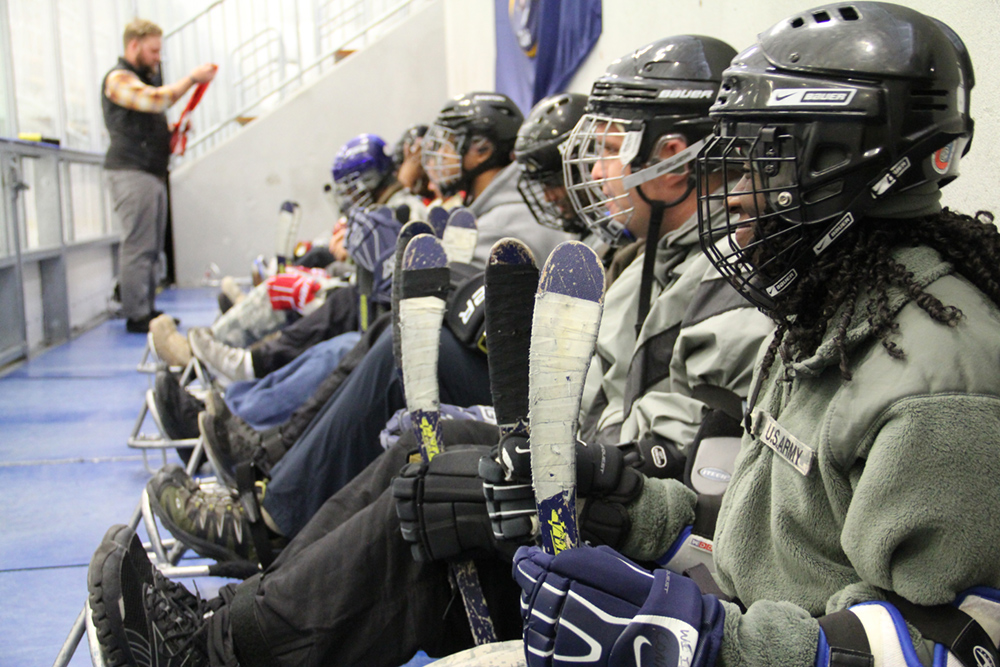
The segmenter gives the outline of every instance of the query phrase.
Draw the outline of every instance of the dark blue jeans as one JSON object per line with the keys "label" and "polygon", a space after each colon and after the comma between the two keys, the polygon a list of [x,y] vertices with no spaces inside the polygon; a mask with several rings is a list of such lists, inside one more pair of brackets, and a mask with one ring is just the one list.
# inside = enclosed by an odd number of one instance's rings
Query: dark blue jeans
{"label": "dark blue jeans", "polygon": [[[294,445],[274,467],[262,504],[287,537],[291,537],[298,533],[327,500],[357,475],[383,451],[378,437],[386,422],[396,410],[405,407],[402,383],[393,358],[391,330],[386,330],[347,379],[337,390]],[[438,372],[441,402],[462,406],[491,404],[487,359],[484,355],[461,344],[445,327],[441,337]]]}
{"label": "dark blue jeans", "polygon": [[289,363],[260,379],[235,382],[226,390],[225,400],[230,409],[257,430],[261,430],[283,424],[316,390],[319,385],[337,366],[343,356],[357,343],[361,336],[360,332],[348,332],[315,344]]}

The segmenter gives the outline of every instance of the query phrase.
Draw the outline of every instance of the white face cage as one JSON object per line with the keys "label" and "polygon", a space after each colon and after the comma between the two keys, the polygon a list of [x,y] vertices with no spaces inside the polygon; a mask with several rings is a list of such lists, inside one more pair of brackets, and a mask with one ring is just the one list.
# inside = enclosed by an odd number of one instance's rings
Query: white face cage
{"label": "white face cage", "polygon": [[[630,191],[667,173],[683,173],[685,166],[693,162],[706,142],[703,138],[666,159],[656,158],[667,141],[684,137],[679,134],[670,133],[659,136],[649,153],[653,156],[643,168],[633,172],[630,165],[639,153],[644,131],[642,122],[588,114],[582,117],[562,148],[564,175],[569,197],[581,220],[611,246],[623,245],[636,239],[628,227],[634,216],[635,206]],[[666,204],[672,206],[679,202]]]}
{"label": "white face cage", "polygon": [[422,141],[421,163],[430,180],[441,189],[445,190],[459,182],[462,176],[462,156],[459,150],[459,134],[447,127],[435,124],[430,127]]}
{"label": "white face cage", "polygon": [[352,207],[368,207],[374,202],[373,193],[366,183],[362,173],[357,172],[348,175],[334,183],[334,190],[342,213],[346,214]]}
{"label": "white face cage", "polygon": [[628,121],[591,114],[584,114],[562,146],[564,179],[569,198],[580,220],[591,230],[612,246],[623,245],[635,239],[627,229],[635,208],[632,199],[622,182],[629,162],[636,156],[642,132],[625,132]]}

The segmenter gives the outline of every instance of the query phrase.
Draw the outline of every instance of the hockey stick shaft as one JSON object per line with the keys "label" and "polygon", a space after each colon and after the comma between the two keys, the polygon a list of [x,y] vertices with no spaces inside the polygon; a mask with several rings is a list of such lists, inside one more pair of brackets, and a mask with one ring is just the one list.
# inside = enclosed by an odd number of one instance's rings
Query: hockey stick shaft
{"label": "hockey stick shaft", "polygon": [[[444,299],[449,283],[446,257],[439,241],[429,236],[422,235],[414,238],[404,254],[398,310],[400,325],[400,352],[406,402],[423,460],[429,461],[442,449],[439,414],[439,388],[437,374],[440,336],[445,306]],[[450,563],[450,572],[461,594],[476,645],[497,641],[496,635],[474,564],[470,561]]]}

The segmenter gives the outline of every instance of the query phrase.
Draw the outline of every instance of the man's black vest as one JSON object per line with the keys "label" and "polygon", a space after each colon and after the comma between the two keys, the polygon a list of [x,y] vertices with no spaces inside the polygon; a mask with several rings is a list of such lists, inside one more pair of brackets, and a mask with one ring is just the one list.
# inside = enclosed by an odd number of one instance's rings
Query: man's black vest
{"label": "man's black vest", "polygon": [[105,169],[128,169],[145,171],[158,176],[167,176],[170,153],[170,131],[165,113],[146,113],[125,108],[114,103],[105,95],[106,77],[116,70],[124,69],[133,72],[146,84],[157,87],[163,84],[160,74],[145,73],[140,71],[121,57],[116,66],[105,75],[101,88],[103,115],[110,137],[110,145],[106,154],[104,165]]}

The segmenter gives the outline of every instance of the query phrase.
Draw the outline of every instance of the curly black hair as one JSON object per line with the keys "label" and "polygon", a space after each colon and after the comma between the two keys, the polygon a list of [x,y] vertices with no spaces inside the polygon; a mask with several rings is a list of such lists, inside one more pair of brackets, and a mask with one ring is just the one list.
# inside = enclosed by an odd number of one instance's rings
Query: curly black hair
{"label": "curly black hair", "polygon": [[959,309],[942,303],[916,283],[912,273],[893,259],[892,252],[899,247],[925,245],[934,249],[964,277],[1000,307],[1000,236],[991,213],[982,210],[972,217],[946,209],[935,215],[909,220],[867,219],[838,239],[839,251],[826,254],[818,259],[767,314],[776,322],[776,333],[762,361],[762,373],[767,375],[778,354],[785,361],[801,361],[814,354],[828,332],[833,329],[832,341],[839,355],[839,368],[845,380],[851,379],[846,341],[847,329],[855,315],[862,287],[871,292],[864,315],[886,351],[894,358],[904,358],[905,352],[891,339],[898,327],[888,306],[888,292],[891,287],[902,288],[935,322],[954,327],[964,315]]}

